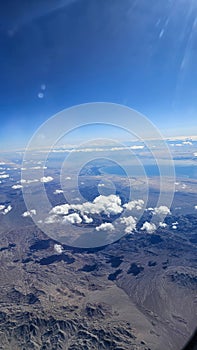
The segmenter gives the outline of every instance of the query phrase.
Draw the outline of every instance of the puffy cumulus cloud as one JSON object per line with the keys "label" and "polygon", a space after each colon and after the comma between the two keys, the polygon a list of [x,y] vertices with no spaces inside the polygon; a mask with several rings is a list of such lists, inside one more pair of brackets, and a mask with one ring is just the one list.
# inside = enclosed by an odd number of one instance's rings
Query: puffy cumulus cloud
{"label": "puffy cumulus cloud", "polygon": [[46,176],[42,177],[40,180],[40,182],[45,183],[47,183],[53,181],[53,177],[49,176],[44,177]]}
{"label": "puffy cumulus cloud", "polygon": [[110,215],[115,215],[120,214],[123,210],[122,206],[121,205],[121,200],[119,196],[115,195],[103,196],[105,195],[101,195],[97,197],[93,200],[92,206],[90,209],[91,214],[92,213],[103,213],[109,216]]}
{"label": "puffy cumulus cloud", "polygon": [[166,215],[171,214],[170,210],[167,206],[163,206],[164,205],[154,208],[154,214],[162,215]]}
{"label": "puffy cumulus cloud", "polygon": [[93,221],[93,219],[88,217],[88,216],[84,214],[82,217],[83,217],[84,222],[88,224],[88,223],[92,223]]}
{"label": "puffy cumulus cloud", "polygon": [[126,217],[122,217],[120,220],[120,221],[123,225],[124,223],[126,227],[125,229],[125,233],[129,233],[134,231],[136,228],[136,220],[133,216],[130,216]]}
{"label": "puffy cumulus cloud", "polygon": [[78,213],[74,213],[70,214],[64,217],[63,219],[63,223],[65,223],[78,224],[82,222],[82,219]]}
{"label": "puffy cumulus cloud", "polygon": [[160,222],[159,225],[159,227],[164,228],[168,227],[167,226],[167,224],[163,222]]}
{"label": "puffy cumulus cloud", "polygon": [[102,195],[100,195],[94,199],[93,202],[85,202],[81,204],[73,204],[67,205],[68,210],[72,209],[73,210],[79,211],[82,215],[87,214],[100,214],[102,213],[107,215],[109,215],[107,216],[120,214],[123,210],[122,206],[121,205],[121,200],[119,196],[113,195],[106,196]]}
{"label": "puffy cumulus cloud", "polygon": [[109,223],[102,223],[102,224],[96,227],[96,231],[108,231],[112,232],[114,229],[114,228],[113,224]]}
{"label": "puffy cumulus cloud", "polygon": [[64,205],[59,205],[54,207],[50,212],[50,214],[59,215],[66,215],[68,214],[70,209],[70,205],[68,204],[62,204]]}
{"label": "puffy cumulus cloud", "polygon": [[63,250],[63,247],[59,244],[54,244],[54,249],[56,253],[61,254],[62,254]]}
{"label": "puffy cumulus cloud", "polygon": [[23,186],[19,184],[15,184],[17,185],[13,185],[12,188],[13,189],[17,190],[15,189],[21,189]]}
{"label": "puffy cumulus cloud", "polygon": [[9,178],[9,174],[0,174],[0,178],[2,179]]}
{"label": "puffy cumulus cloud", "polygon": [[141,200],[134,200],[124,204],[123,207],[130,211],[134,209],[141,210],[143,208],[144,202],[144,201],[140,199]]}
{"label": "puffy cumulus cloud", "polygon": [[36,215],[36,210],[34,209],[30,209],[32,210],[26,211],[21,215],[24,217],[33,217],[31,216]]}
{"label": "puffy cumulus cloud", "polygon": [[7,214],[12,210],[12,206],[10,205],[7,206],[7,207],[3,205],[1,205],[1,214],[6,215]]}
{"label": "puffy cumulus cloud", "polygon": [[197,152],[195,152],[193,153],[194,157],[197,157]]}
{"label": "puffy cumulus cloud", "polygon": [[53,192],[56,196],[56,194],[60,194],[63,193],[63,190],[59,189],[57,189]]}
{"label": "puffy cumulus cloud", "polygon": [[142,225],[141,230],[143,230],[147,232],[148,233],[153,233],[156,229],[156,225],[153,223],[151,223],[147,221],[145,223],[144,221],[143,227]]}
{"label": "puffy cumulus cloud", "polygon": [[173,223],[172,224],[172,229],[176,230],[177,228],[178,222],[177,221]]}
{"label": "puffy cumulus cloud", "polygon": [[197,205],[196,206],[195,204],[194,209],[197,210]]}

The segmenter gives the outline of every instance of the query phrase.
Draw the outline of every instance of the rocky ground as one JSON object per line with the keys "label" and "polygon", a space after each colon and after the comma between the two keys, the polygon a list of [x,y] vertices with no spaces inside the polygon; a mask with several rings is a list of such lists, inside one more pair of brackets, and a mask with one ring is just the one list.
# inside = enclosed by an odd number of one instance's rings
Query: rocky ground
{"label": "rocky ground", "polygon": [[[178,350],[183,346],[191,335],[196,325],[197,304],[196,293],[197,287],[196,220],[194,216],[182,216],[177,218],[184,223],[185,231],[180,228],[175,234],[165,229],[151,235],[138,232],[133,235],[127,235],[118,242],[103,248],[89,250],[75,249],[64,246],[63,252],[59,254],[54,250],[55,242],[47,237],[32,224],[26,228],[4,232],[1,236],[0,257],[1,261],[0,280],[1,285],[0,298],[0,349],[6,350],[10,349],[23,350],[28,349],[103,350],[107,349],[120,350]],[[186,224],[190,225],[190,231],[186,230]]]}

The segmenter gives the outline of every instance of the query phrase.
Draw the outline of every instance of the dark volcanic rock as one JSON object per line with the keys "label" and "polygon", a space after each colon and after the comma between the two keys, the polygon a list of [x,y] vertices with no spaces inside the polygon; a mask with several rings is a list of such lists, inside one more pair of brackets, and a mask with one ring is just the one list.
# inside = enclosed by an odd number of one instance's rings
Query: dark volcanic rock
{"label": "dark volcanic rock", "polygon": [[37,241],[28,248],[32,251],[36,251],[48,249],[50,247],[50,243],[53,241],[49,239],[47,240],[39,240]]}
{"label": "dark volcanic rock", "polygon": [[45,258],[43,258],[39,261],[37,262],[41,265],[49,265],[54,263],[57,262],[63,261],[67,263],[67,264],[71,264],[74,263],[75,259],[75,258],[69,256],[63,253],[61,254],[56,254],[49,256]]}
{"label": "dark volcanic rock", "polygon": [[116,280],[117,276],[123,271],[120,269],[117,270],[113,273],[109,274],[108,279],[109,280],[113,281]]}
{"label": "dark volcanic rock", "polygon": [[79,271],[90,272],[97,271],[98,269],[98,264],[89,265],[87,264],[85,265],[80,269],[79,270]]}
{"label": "dark volcanic rock", "polygon": [[134,274],[132,275],[136,276],[144,270],[144,267],[139,265],[135,263],[132,263],[128,271],[127,270],[127,274]]}
{"label": "dark volcanic rock", "polygon": [[123,258],[125,257],[121,256],[111,256],[106,262],[111,264],[111,267],[116,268],[120,266],[123,261]]}

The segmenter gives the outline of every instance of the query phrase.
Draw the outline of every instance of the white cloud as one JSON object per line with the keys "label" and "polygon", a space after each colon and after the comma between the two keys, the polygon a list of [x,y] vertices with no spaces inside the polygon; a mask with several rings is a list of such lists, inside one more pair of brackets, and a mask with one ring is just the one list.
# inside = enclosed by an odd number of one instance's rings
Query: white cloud
{"label": "white cloud", "polygon": [[174,222],[172,224],[172,229],[176,230],[177,229],[178,221]]}
{"label": "white cloud", "polygon": [[48,217],[47,217],[44,222],[47,224],[51,224],[55,223],[59,221],[59,219],[57,215],[53,215]]}
{"label": "white cloud", "polygon": [[154,211],[154,208],[150,207],[145,210],[147,211]]}
{"label": "white cloud", "polygon": [[143,208],[144,202],[143,200],[135,200],[131,201],[123,205],[123,207],[130,211],[134,209],[141,210]]}
{"label": "white cloud", "polygon": [[9,174],[1,174],[0,177],[2,179],[9,178]]}
{"label": "white cloud", "polygon": [[56,195],[56,194],[60,194],[63,193],[63,190],[56,189],[53,193]]}
{"label": "white cloud", "polygon": [[4,210],[1,210],[1,213],[4,215],[8,214],[12,209],[12,206],[10,205],[8,205],[6,209],[5,207]]}
{"label": "white cloud", "polygon": [[197,210],[197,205],[196,206],[195,204],[194,209]]}
{"label": "white cloud", "polygon": [[122,212],[124,210],[121,206],[121,200],[119,196],[113,195],[106,196],[102,195],[100,195],[93,200],[93,202],[85,202],[82,204],[72,204],[67,208],[75,210],[80,211],[82,215],[87,214],[101,214],[101,213],[105,214],[109,216],[112,215],[116,215]]}
{"label": "white cloud", "polygon": [[21,215],[24,217],[33,217],[31,216],[36,215],[36,210],[35,209],[31,209],[33,210],[26,211]]}
{"label": "white cloud", "polygon": [[68,204],[62,204],[64,205],[59,205],[54,207],[50,212],[50,214],[61,215],[67,215],[69,211],[70,207],[70,205]]}
{"label": "white cloud", "polygon": [[12,189],[20,189],[24,186],[17,184],[15,185],[14,186],[13,184]]}
{"label": "white cloud", "polygon": [[156,227],[154,223],[150,223],[146,221],[141,228],[141,230],[144,230],[148,233],[153,233],[156,229]]}
{"label": "white cloud", "polygon": [[113,224],[109,223],[102,223],[102,224],[96,227],[96,231],[113,231],[114,229],[114,228]]}
{"label": "white cloud", "polygon": [[63,247],[59,244],[54,244],[54,250],[59,254],[61,254],[63,251]]}
{"label": "white cloud", "polygon": [[181,188],[184,189],[188,188],[187,187],[187,185],[186,184],[182,184]]}
{"label": "white cloud", "polygon": [[185,145],[192,145],[192,142],[190,141],[183,141],[182,143]]}
{"label": "white cloud", "polygon": [[41,178],[40,180],[41,181],[39,182],[46,183],[53,181],[53,177],[49,176],[45,177],[45,176]]}
{"label": "white cloud", "polygon": [[167,224],[163,222],[160,222],[159,225],[159,227],[163,228],[167,227]]}
{"label": "white cloud", "polygon": [[84,215],[82,216],[84,221],[86,222],[84,223],[88,223],[86,224],[93,222],[93,219],[88,217],[87,215]]}
{"label": "white cloud", "polygon": [[160,207],[155,207],[153,213],[154,214],[162,215],[166,215],[170,214],[170,211],[168,207],[166,206],[158,206]]}
{"label": "white cloud", "polygon": [[193,153],[194,157],[197,157],[197,152],[195,152]]}
{"label": "white cloud", "polygon": [[66,180],[71,180],[71,178],[72,177],[68,176],[67,175]]}
{"label": "white cloud", "polygon": [[32,170],[46,169],[48,168],[45,166],[35,166],[30,168]]}
{"label": "white cloud", "polygon": [[121,223],[126,225],[125,232],[125,233],[129,233],[136,229],[136,221],[134,217],[133,216],[130,216],[126,217],[122,217],[120,220]]}
{"label": "white cloud", "polygon": [[86,153],[91,152],[89,153],[96,152],[113,152],[129,150],[135,150],[142,149],[145,147],[142,145],[132,145],[134,146],[116,147],[109,147],[111,148],[105,147],[100,147],[82,148],[73,148],[71,149],[67,148],[61,149],[63,148],[56,148],[51,151],[51,152],[56,153],[78,153],[82,152]]}
{"label": "white cloud", "polygon": [[112,195],[106,196],[100,195],[94,199],[94,200],[91,207],[90,205],[90,212],[94,213],[104,213],[107,215],[115,215],[120,214],[123,210],[123,208],[121,206],[121,201],[120,197],[116,195]]}
{"label": "white cloud", "polygon": [[73,213],[71,214],[70,214],[64,217],[63,219],[63,223],[68,223],[66,222],[73,224],[78,224],[82,222],[82,220],[79,214],[77,213]]}
{"label": "white cloud", "polygon": [[99,182],[98,187],[105,187],[105,184],[104,183],[100,183]]}
{"label": "white cloud", "polygon": [[145,147],[141,145],[135,145],[130,147],[132,149],[143,149]]}
{"label": "white cloud", "polygon": [[21,183],[26,183],[27,184],[34,183],[40,181],[37,179],[28,179],[30,180],[21,179],[21,181],[20,179]]}

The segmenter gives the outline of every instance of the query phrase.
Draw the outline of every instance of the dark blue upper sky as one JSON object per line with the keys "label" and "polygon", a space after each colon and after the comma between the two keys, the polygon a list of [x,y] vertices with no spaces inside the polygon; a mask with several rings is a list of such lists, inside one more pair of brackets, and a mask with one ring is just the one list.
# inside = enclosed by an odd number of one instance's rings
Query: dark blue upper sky
{"label": "dark blue upper sky", "polygon": [[26,142],[39,125],[55,113],[67,107],[88,102],[104,101],[125,104],[144,114],[166,134],[194,135],[196,131],[197,85],[197,3],[193,0],[67,0],[28,0],[8,0],[0,5],[1,18],[0,31],[1,54],[0,59],[0,90],[1,148],[9,144],[19,146]]}

